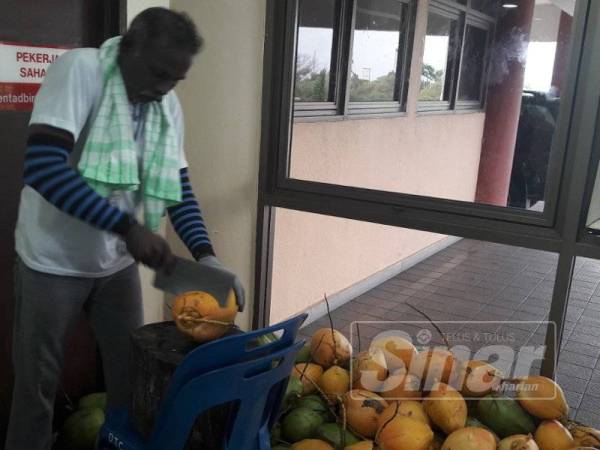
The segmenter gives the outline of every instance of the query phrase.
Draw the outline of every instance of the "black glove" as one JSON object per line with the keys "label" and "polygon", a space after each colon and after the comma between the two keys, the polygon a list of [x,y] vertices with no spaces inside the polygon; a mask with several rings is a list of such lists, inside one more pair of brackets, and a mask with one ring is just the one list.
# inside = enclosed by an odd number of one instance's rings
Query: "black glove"
{"label": "black glove", "polygon": [[[198,259],[198,264],[217,270],[231,277],[233,281],[231,287],[234,291],[239,312],[242,312],[245,305],[245,292],[240,280],[236,275],[223,265],[221,263],[214,255],[207,255]],[[207,286],[207,288],[213,288],[213,286]],[[208,289],[209,293],[210,289]]]}
{"label": "black glove", "polygon": [[132,224],[124,238],[127,248],[129,252],[135,260],[153,269],[159,269],[164,270],[167,274],[173,270],[175,263],[175,259],[166,240],[160,236],[154,233],[144,226],[136,222]]}

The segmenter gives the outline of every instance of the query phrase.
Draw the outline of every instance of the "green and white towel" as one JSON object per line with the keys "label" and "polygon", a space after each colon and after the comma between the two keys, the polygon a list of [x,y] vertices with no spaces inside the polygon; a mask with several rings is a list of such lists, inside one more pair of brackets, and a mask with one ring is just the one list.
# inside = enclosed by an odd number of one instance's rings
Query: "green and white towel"
{"label": "green and white towel", "polygon": [[181,183],[180,178],[181,156],[177,133],[168,110],[161,102],[150,102],[146,111],[143,131],[144,149],[141,172],[138,166],[138,160],[130,105],[117,59],[121,37],[110,38],[101,46],[99,56],[104,78],[104,87],[103,96],[97,115],[87,138],[78,167],[81,174],[95,191],[106,198],[112,191],[142,191],[145,225],[152,230],[157,230],[167,207],[181,202]]}

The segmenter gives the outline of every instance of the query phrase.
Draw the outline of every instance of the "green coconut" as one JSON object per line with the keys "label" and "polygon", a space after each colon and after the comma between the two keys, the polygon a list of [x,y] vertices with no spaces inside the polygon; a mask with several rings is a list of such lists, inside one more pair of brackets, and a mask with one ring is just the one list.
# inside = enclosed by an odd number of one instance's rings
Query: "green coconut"
{"label": "green coconut", "polygon": [[296,442],[301,440],[310,438],[315,436],[318,426],[322,424],[324,420],[322,414],[305,407],[300,407],[292,410],[285,416],[282,422],[282,434],[285,440],[291,442]]}
{"label": "green coconut", "polygon": [[68,417],[63,426],[61,440],[67,448],[74,450],[93,450],[96,438],[105,420],[105,415],[102,409],[98,408],[89,408],[76,411]]}
{"label": "green coconut", "polygon": [[287,385],[282,404],[282,409],[286,410],[292,406],[297,402],[301,395],[303,391],[303,385],[300,379],[294,377],[290,377]]}
{"label": "green coconut", "polygon": [[311,348],[309,344],[306,344],[299,350],[296,356],[295,362],[296,364],[310,362],[311,358]]}
{"label": "green coconut", "polygon": [[276,422],[274,426],[272,428],[270,433],[271,437],[271,445],[274,445],[280,442],[281,438],[281,424],[280,422]]}
{"label": "green coconut", "polygon": [[325,400],[320,396],[315,394],[311,394],[301,398],[300,399],[297,404],[298,407],[305,407],[312,410],[322,414],[324,420],[332,419],[330,410]]}
{"label": "green coconut", "polygon": [[317,438],[321,439],[327,442],[337,450],[338,449],[343,450],[347,446],[360,442],[358,438],[348,430],[345,431],[345,444],[342,438],[344,435],[342,426],[337,423],[324,423],[317,428],[316,433]]}
{"label": "green coconut", "polygon": [[536,425],[533,418],[524,410],[516,400],[508,397],[491,394],[479,400],[477,407],[477,418],[501,438],[517,434],[534,434],[536,429]]}
{"label": "green coconut", "polygon": [[278,340],[277,336],[273,333],[269,333],[262,335],[257,338],[257,341],[259,345],[265,345],[274,342]]}
{"label": "green coconut", "polygon": [[92,409],[97,408],[102,410],[106,412],[106,392],[100,392],[98,393],[94,393],[84,396],[79,399],[78,405],[78,409]]}

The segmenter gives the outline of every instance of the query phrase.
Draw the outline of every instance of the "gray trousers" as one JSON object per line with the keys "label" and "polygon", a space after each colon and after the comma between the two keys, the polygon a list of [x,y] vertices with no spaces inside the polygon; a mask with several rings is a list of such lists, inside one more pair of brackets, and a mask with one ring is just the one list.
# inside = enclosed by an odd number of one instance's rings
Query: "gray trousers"
{"label": "gray trousers", "polygon": [[19,261],[15,268],[16,297],[13,338],[13,361],[15,373],[15,382],[5,450],[50,450],[52,443],[52,423],[55,394],[60,380],[67,340],[77,323],[80,314],[83,309],[89,318],[101,352],[107,391],[108,408],[127,405],[129,398],[129,370],[130,333],[143,324],[143,314],[141,292],[138,268],[136,263],[113,275],[100,278],[84,278],[59,276],[33,271]]}

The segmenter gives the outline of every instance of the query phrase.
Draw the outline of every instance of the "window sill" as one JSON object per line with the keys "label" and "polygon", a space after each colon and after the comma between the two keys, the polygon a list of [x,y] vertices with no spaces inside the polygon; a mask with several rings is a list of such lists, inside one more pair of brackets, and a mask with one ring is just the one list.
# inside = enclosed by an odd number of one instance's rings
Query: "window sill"
{"label": "window sill", "polygon": [[309,116],[294,116],[294,123],[332,122],[338,122],[352,120],[386,119],[407,117],[408,116],[407,112],[388,112],[384,113],[352,113],[344,115],[331,115]]}
{"label": "window sill", "polygon": [[481,108],[462,108],[464,109],[447,110],[449,109],[439,110],[417,110],[417,117],[421,116],[436,115],[457,115],[468,114],[485,113],[485,110]]}

